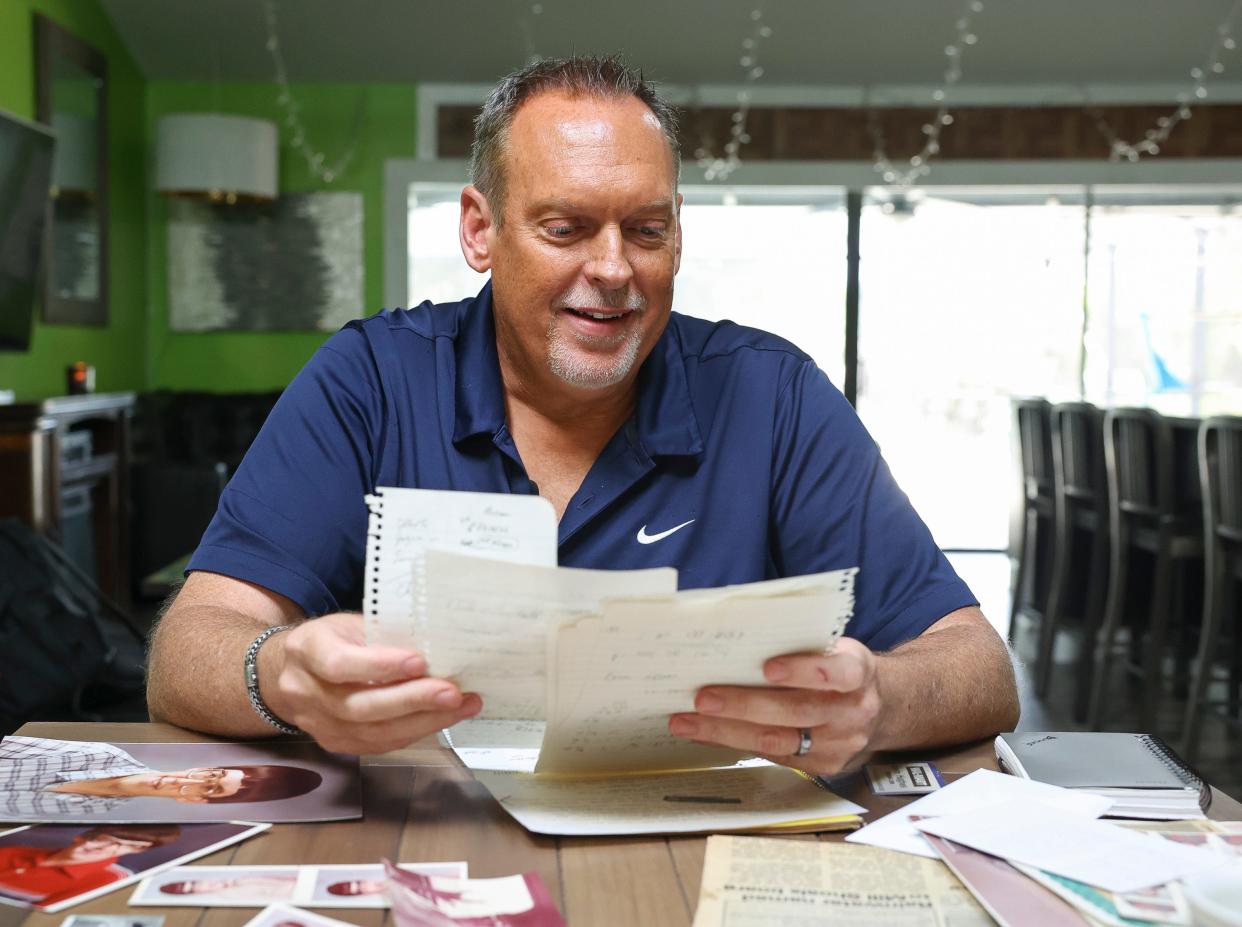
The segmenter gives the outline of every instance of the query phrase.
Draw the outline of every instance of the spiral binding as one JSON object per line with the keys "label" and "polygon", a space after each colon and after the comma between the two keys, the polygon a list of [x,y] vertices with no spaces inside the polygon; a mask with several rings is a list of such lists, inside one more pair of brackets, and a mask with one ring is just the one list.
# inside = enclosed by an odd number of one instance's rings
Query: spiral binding
{"label": "spiral binding", "polygon": [[1159,737],[1144,734],[1139,736],[1139,740],[1145,745],[1155,758],[1189,788],[1197,789],[1199,793],[1199,803],[1202,811],[1206,812],[1212,800],[1211,788],[1203,778],[1191,767],[1166,743]]}
{"label": "spiral binding", "polygon": [[364,498],[369,511],[365,557],[364,580],[363,611],[365,623],[369,628],[374,628],[379,620],[382,564],[381,559],[381,541],[383,529],[384,501],[382,488],[375,494],[368,494]]}

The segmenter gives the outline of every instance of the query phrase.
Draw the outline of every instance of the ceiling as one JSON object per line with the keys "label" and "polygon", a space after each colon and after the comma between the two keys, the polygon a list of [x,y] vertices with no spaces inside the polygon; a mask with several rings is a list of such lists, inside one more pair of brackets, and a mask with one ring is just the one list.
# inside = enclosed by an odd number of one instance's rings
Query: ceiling
{"label": "ceiling", "polygon": [[[278,36],[291,80],[486,83],[522,64],[531,53],[620,52],[655,80],[676,85],[739,84],[744,76],[738,61],[742,39],[751,32],[750,10],[760,6],[773,33],[758,49],[765,85],[812,86],[925,85],[938,83],[944,68],[944,47],[955,39],[954,23],[966,7],[966,0],[630,0],[606,3],[589,0],[277,0]],[[1219,25],[1239,0],[988,0],[972,24],[979,41],[962,56],[963,84],[1185,84],[1190,68],[1203,63]],[[272,80],[274,67],[265,46],[266,31],[262,0],[101,0],[144,74],[156,80]],[[1242,78],[1242,48],[1228,54],[1225,80]]]}

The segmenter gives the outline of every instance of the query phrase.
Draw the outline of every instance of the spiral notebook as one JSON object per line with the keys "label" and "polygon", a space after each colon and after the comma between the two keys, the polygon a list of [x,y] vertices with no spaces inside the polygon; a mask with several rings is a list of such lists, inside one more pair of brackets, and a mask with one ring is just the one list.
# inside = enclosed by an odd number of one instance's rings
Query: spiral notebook
{"label": "spiral notebook", "polygon": [[1107,816],[1170,820],[1203,818],[1211,800],[1211,789],[1163,740],[1147,734],[1092,732],[1016,732],[999,735],[995,742],[996,755],[1003,770],[1017,776],[1069,788],[1081,789],[1113,799],[1115,803]]}
{"label": "spiral notebook", "polygon": [[365,560],[363,611],[368,642],[409,647],[425,593],[422,585],[427,550],[440,550],[516,563],[557,566],[557,520],[551,504],[540,496],[382,487],[365,499],[370,513]]}

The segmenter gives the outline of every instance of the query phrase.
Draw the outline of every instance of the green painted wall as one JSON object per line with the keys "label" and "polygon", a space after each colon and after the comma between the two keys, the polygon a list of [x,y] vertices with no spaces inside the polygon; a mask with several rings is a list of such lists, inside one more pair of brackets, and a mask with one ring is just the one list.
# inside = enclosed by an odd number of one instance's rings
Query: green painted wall
{"label": "green painted wall", "polygon": [[34,42],[33,13],[40,12],[103,52],[108,60],[110,222],[109,323],[105,328],[36,324],[29,353],[0,352],[0,388],[16,389],[19,399],[36,399],[65,392],[64,366],[76,360],[87,360],[97,367],[99,391],[141,389],[146,383],[146,249],[144,79],[96,0],[0,0],[0,108],[32,120],[35,114]]}
{"label": "green painted wall", "polygon": [[[147,134],[154,140],[157,120],[161,115],[178,112],[215,111],[272,119],[281,130],[280,187],[285,193],[324,190],[362,191],[364,198],[365,305],[358,306],[358,316],[372,314],[383,306],[383,165],[386,158],[414,156],[416,88],[412,85],[311,83],[292,86],[310,144],[331,164],[343,153],[353,133],[360,94],[364,104],[356,152],[344,175],[330,184],[321,183],[308,169],[303,157],[291,148],[276,99],[278,90],[273,84],[232,82],[223,84],[153,81],[147,85]],[[248,332],[176,333],[169,331],[166,238],[166,203],[153,197],[149,215],[151,258],[149,266],[149,387],[234,392],[282,389],[329,334],[325,333],[252,333]]]}

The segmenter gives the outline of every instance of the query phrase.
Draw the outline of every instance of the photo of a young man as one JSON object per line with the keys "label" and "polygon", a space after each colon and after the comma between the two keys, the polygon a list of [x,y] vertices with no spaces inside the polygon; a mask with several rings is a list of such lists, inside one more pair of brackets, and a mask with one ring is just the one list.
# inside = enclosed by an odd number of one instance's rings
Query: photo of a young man
{"label": "photo of a young man", "polygon": [[56,848],[16,845],[0,846],[0,893],[11,899],[41,906],[61,901],[134,875],[133,871],[118,864],[122,857],[176,841],[182,835],[179,825],[111,825],[88,829],[74,836],[67,846]]}
{"label": "photo of a young man", "polygon": [[[243,818],[260,821],[339,819],[357,816],[357,761],[327,754],[311,744],[125,744],[67,741],[9,735],[0,742],[0,820],[93,823],[97,821],[179,823]],[[287,757],[296,762],[254,762],[268,759],[283,760]]]}
{"label": "photo of a young man", "polygon": [[0,902],[52,912],[124,886],[147,875],[195,858],[266,829],[266,824],[223,823],[219,824],[105,824],[96,826],[46,825],[20,828],[0,834]]}

